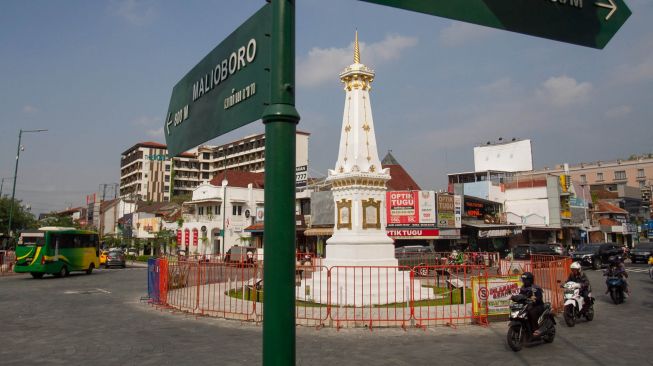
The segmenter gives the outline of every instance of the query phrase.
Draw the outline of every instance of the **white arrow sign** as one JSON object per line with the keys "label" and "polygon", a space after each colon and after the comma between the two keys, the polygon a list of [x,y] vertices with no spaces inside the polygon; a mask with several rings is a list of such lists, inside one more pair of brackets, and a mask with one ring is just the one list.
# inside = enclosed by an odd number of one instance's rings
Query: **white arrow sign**
{"label": "white arrow sign", "polygon": [[609,4],[608,4],[597,2],[594,4],[597,6],[609,9],[611,9],[611,10],[605,18],[606,21],[610,19],[610,17],[614,14],[617,9],[617,7],[613,0],[608,0],[609,2]]}

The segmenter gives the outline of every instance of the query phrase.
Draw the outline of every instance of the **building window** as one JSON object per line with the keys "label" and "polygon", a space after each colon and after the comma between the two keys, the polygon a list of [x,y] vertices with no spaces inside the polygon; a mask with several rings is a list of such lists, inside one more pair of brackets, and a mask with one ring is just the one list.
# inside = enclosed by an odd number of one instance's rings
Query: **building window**
{"label": "building window", "polygon": [[203,173],[202,174],[202,179],[209,179],[209,173],[207,172]]}
{"label": "building window", "polygon": [[645,188],[645,181],[643,180],[641,181],[639,181],[639,188]]}
{"label": "building window", "polygon": [[581,182],[582,184],[586,184],[587,182],[587,178],[585,174],[584,174],[580,176]]}
{"label": "building window", "polygon": [[203,216],[204,214],[204,207],[200,207],[202,206],[198,207],[198,215]]}
{"label": "building window", "polygon": [[207,211],[207,215],[212,215],[213,213],[213,206],[207,206],[206,211]]}
{"label": "building window", "polygon": [[216,205],[215,207],[215,211],[216,215],[220,215],[221,213],[221,207],[220,205]]}
{"label": "building window", "polygon": [[202,170],[207,170],[211,169],[209,167],[209,163],[202,163]]}
{"label": "building window", "polygon": [[163,189],[164,187],[164,192],[168,192],[169,190],[169,186],[164,186]]}
{"label": "building window", "polygon": [[242,214],[242,206],[240,205],[236,205],[232,206],[232,215],[235,216],[241,216]]}
{"label": "building window", "polygon": [[644,169],[638,169],[637,174],[637,178],[645,178],[645,174]]}
{"label": "building window", "polygon": [[604,179],[603,174],[602,172],[598,172],[597,175],[597,181],[603,181]]}
{"label": "building window", "polygon": [[170,181],[170,177],[169,175],[165,175],[164,180],[165,182],[169,182]]}
{"label": "building window", "polygon": [[210,158],[210,153],[206,152],[202,154],[203,159],[205,160],[209,160]]}
{"label": "building window", "polygon": [[627,179],[625,171],[615,171],[614,174],[614,179],[617,180],[625,180]]}
{"label": "building window", "polygon": [[165,170],[166,172],[170,171],[171,167],[170,164],[166,164],[165,166]]}

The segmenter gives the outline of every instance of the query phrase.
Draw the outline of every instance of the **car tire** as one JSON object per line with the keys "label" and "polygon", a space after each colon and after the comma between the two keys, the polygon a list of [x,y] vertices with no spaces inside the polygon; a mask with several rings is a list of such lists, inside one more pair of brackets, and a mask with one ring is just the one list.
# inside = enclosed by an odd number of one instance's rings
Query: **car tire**
{"label": "car tire", "polygon": [[90,267],[86,270],[86,274],[88,275],[92,274],[93,271],[95,267],[94,263],[92,263],[88,266]]}
{"label": "car tire", "polygon": [[592,268],[595,270],[600,270],[601,268],[602,262],[600,258],[596,258],[592,263]]}
{"label": "car tire", "polygon": [[67,266],[64,265],[57,274],[57,277],[67,277],[69,274],[69,269],[68,271]]}
{"label": "car tire", "polygon": [[44,273],[38,272],[30,272],[31,276],[35,279],[42,279],[44,275]]}

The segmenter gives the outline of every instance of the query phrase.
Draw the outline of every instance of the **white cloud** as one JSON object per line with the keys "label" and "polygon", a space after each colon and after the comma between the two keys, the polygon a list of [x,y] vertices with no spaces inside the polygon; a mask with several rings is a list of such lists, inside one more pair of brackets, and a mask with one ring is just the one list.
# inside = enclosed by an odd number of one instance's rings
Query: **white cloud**
{"label": "white cloud", "polygon": [[152,22],[156,15],[156,11],[151,0],[120,0],[112,4],[112,12],[116,15],[124,19],[133,25],[142,26]]}
{"label": "white cloud", "polygon": [[161,123],[159,118],[157,117],[145,116],[140,116],[132,121],[132,124],[142,127],[147,127],[155,125]]}
{"label": "white cloud", "polygon": [[551,77],[543,83],[541,88],[536,91],[536,94],[541,101],[545,102],[557,107],[563,107],[584,102],[588,100],[593,87],[591,83],[587,82],[580,83],[573,78],[564,75],[557,77]]}
{"label": "white cloud", "polygon": [[490,28],[462,22],[452,22],[451,25],[441,31],[439,35],[439,40],[443,45],[451,47],[465,44],[469,42],[476,41],[487,38],[493,34],[494,30]]}
{"label": "white cloud", "polygon": [[162,140],[164,137],[163,127],[156,129],[151,129],[146,131],[146,134],[148,137]]}
{"label": "white cloud", "polygon": [[611,119],[618,119],[623,118],[630,114],[632,111],[632,107],[627,105],[624,105],[620,106],[609,109],[605,112],[605,116]]}
{"label": "white cloud", "polygon": [[619,68],[619,70],[615,76],[620,80],[630,83],[638,82],[647,81],[653,80],[653,52],[645,57],[642,61],[634,65],[625,65]]}
{"label": "white cloud", "polygon": [[[303,57],[298,61],[297,70],[297,82],[298,86],[309,87],[314,87],[335,78],[343,68],[353,63],[353,42],[349,46],[342,48],[320,48],[316,47],[310,50],[307,56]],[[383,41],[367,45],[366,43],[360,43],[361,57],[361,62],[373,68],[383,63],[400,58],[403,50],[413,47],[418,43],[417,38],[394,35],[389,35]]]}
{"label": "white cloud", "polygon": [[28,104],[23,106],[23,112],[27,114],[32,114],[38,112],[38,109],[35,107],[31,105]]}
{"label": "white cloud", "polygon": [[488,84],[482,85],[477,88],[478,91],[485,94],[495,95],[496,94],[505,94],[513,90],[514,87],[511,78],[505,77],[496,80]]}

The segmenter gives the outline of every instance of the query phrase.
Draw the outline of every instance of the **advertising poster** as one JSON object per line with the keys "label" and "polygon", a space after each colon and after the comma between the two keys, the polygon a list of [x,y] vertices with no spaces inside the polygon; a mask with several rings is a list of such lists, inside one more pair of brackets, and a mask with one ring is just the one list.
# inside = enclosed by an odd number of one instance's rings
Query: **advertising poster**
{"label": "advertising poster", "polygon": [[436,224],[435,205],[435,191],[390,191],[386,193],[386,209],[387,227],[416,227],[435,228]]}
{"label": "advertising poster", "polygon": [[438,227],[443,228],[456,228],[455,218],[456,220],[455,211],[455,203],[454,196],[449,194],[443,193],[437,194],[437,223]]}
{"label": "advertising poster", "polygon": [[472,287],[472,296],[473,314],[482,316],[487,305],[487,315],[502,315],[509,314],[510,296],[518,294],[521,286],[521,282],[519,276],[496,276],[484,277],[474,276],[471,281]]}

